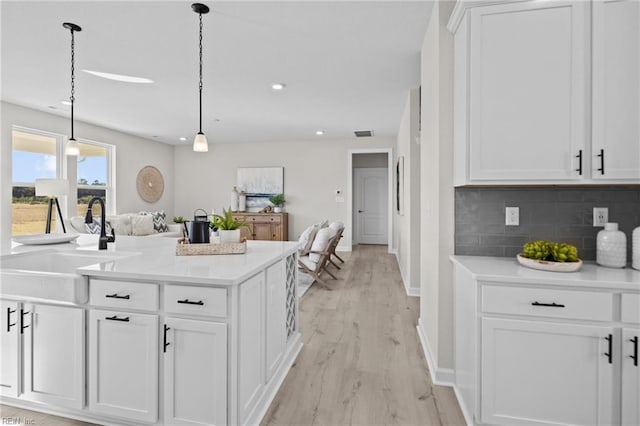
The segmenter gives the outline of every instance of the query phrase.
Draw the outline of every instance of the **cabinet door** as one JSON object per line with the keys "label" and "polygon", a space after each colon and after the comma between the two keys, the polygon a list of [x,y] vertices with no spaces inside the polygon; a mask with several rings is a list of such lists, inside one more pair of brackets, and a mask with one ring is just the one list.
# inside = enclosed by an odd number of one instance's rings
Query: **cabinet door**
{"label": "cabinet door", "polygon": [[586,72],[588,65],[586,60],[587,32],[586,2],[555,1],[551,2],[527,2],[474,8],[471,12],[470,32],[469,155],[469,177],[471,181],[494,180],[563,180],[580,179],[577,155],[583,150],[586,131]]}
{"label": "cabinet door", "polygon": [[23,308],[23,325],[24,347],[23,368],[24,374],[23,397],[30,400],[79,409],[84,406],[85,352],[85,339],[84,310],[76,308],[35,304],[25,304]]}
{"label": "cabinet door", "polygon": [[640,334],[640,329],[623,329],[622,350],[622,392],[621,396],[622,402],[622,426],[636,426],[640,424],[640,361],[638,358]]}
{"label": "cabinet door", "polygon": [[157,421],[158,404],[158,316],[99,310],[90,310],[89,315],[90,328],[89,347],[89,409],[95,412],[143,421],[153,422]]}
{"label": "cabinet door", "polygon": [[170,318],[166,319],[165,329],[164,378],[165,382],[164,397],[165,423],[173,425],[223,425],[227,423],[227,333],[226,324]]}
{"label": "cabinet door", "polygon": [[272,223],[253,223],[253,240],[273,240],[274,238],[272,237],[273,233],[272,228]]}
{"label": "cabinet door", "polygon": [[604,1],[598,0],[593,3],[593,97],[592,178],[597,179],[640,179],[640,4],[637,0],[615,1],[610,0]]}
{"label": "cabinet door", "polygon": [[286,310],[286,284],[284,272],[284,261],[281,261],[267,269],[265,303],[266,301],[266,381],[270,380],[273,375],[281,363],[284,352],[286,335],[286,326],[285,322]]}
{"label": "cabinet door", "polygon": [[4,301],[0,301],[0,395],[12,397],[17,397],[19,396],[20,346],[20,326],[18,317],[20,314],[20,304],[16,302]]}
{"label": "cabinet door", "polygon": [[238,402],[238,415],[239,423],[244,424],[261,397],[265,382],[264,377],[264,315],[263,298],[264,274],[259,274],[239,285],[238,340],[238,391],[239,395]]}
{"label": "cabinet door", "polygon": [[617,345],[609,344],[608,338],[612,338],[613,328],[532,321],[484,318],[482,322],[481,367],[481,418],[483,423],[516,425],[521,424],[575,424],[608,425],[612,423],[612,385],[613,367],[605,353],[611,353],[611,362],[617,355],[611,350]]}

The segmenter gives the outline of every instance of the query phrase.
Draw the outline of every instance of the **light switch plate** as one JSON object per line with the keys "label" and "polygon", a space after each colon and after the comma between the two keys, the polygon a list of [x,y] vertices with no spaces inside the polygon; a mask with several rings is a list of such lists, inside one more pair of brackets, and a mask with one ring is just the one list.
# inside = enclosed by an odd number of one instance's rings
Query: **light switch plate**
{"label": "light switch plate", "polygon": [[505,225],[510,226],[519,226],[519,207],[506,207],[505,212]]}
{"label": "light switch plate", "polygon": [[593,226],[596,227],[604,227],[605,225],[608,221],[608,208],[606,207],[594,207],[593,210]]}

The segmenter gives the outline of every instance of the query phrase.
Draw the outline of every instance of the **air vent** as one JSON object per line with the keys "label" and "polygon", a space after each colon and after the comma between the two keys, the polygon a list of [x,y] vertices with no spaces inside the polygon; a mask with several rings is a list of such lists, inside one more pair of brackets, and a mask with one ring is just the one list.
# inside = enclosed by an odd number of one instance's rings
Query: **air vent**
{"label": "air vent", "polygon": [[374,134],[375,133],[371,130],[357,130],[355,131],[354,132],[355,136],[359,138],[364,137],[372,137]]}

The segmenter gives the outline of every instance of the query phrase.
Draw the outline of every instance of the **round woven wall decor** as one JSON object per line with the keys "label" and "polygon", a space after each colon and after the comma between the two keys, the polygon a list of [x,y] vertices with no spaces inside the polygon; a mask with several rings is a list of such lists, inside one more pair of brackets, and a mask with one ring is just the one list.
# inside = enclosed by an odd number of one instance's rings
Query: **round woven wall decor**
{"label": "round woven wall decor", "polygon": [[162,196],[164,189],[164,181],[161,172],[156,168],[152,166],[144,166],[139,172],[136,180],[137,192],[144,201],[151,203],[157,202]]}

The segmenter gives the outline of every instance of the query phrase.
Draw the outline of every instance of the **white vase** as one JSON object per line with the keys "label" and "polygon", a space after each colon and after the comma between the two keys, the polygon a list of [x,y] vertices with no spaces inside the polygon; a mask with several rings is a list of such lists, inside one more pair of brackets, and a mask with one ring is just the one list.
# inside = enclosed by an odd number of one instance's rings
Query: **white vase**
{"label": "white vase", "polygon": [[274,206],[273,210],[275,214],[276,213],[280,213],[284,210],[283,209],[281,206]]}
{"label": "white vase", "polygon": [[231,192],[231,200],[230,198],[231,203],[230,207],[231,211],[236,212],[238,211],[239,205],[239,196],[236,185],[234,186]]}
{"label": "white vase", "polygon": [[622,268],[626,266],[626,256],[627,252],[626,241],[626,236],[623,232],[618,230],[618,223],[606,223],[604,230],[599,231],[597,235],[597,263],[602,266]]}
{"label": "white vase", "polygon": [[218,230],[220,241],[222,243],[239,243],[240,241],[240,229],[235,229],[237,230]]}
{"label": "white vase", "polygon": [[238,211],[241,212],[245,212],[246,210],[246,193],[243,191],[241,191],[239,195],[239,202]]}
{"label": "white vase", "polygon": [[633,230],[632,236],[632,268],[640,270],[640,225]]}

